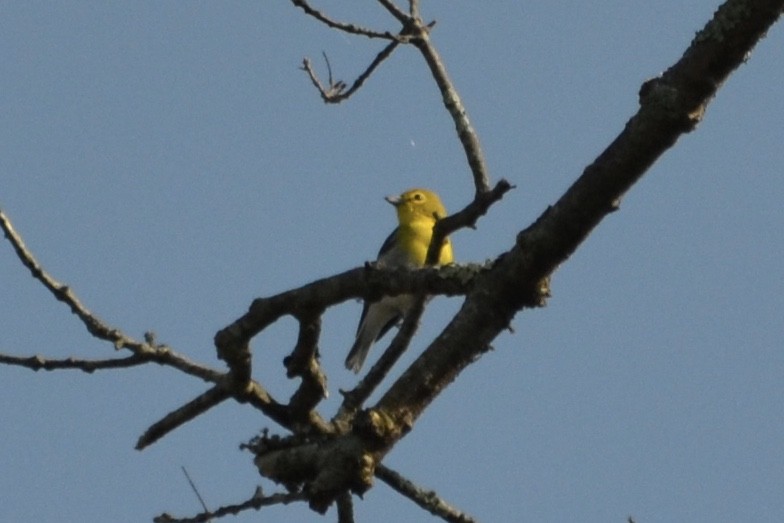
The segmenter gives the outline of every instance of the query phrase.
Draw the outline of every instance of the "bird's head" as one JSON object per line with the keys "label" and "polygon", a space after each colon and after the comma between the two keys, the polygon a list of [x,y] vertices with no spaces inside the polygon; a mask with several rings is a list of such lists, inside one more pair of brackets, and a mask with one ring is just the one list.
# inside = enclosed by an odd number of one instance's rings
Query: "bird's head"
{"label": "bird's head", "polygon": [[447,216],[447,212],[438,195],[432,191],[420,188],[414,188],[406,191],[399,196],[389,196],[385,199],[396,208],[400,224],[404,224],[424,219],[436,221]]}

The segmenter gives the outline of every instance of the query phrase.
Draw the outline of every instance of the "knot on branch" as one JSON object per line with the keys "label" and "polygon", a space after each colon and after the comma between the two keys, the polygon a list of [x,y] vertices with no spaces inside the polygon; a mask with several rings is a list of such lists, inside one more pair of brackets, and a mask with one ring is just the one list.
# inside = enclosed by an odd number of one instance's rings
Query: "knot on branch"
{"label": "knot on branch", "polygon": [[230,326],[229,328],[219,331],[214,338],[218,358],[226,362],[231,371],[232,382],[239,384],[247,384],[251,379],[251,363],[252,359],[249,344],[243,337],[232,331],[236,326]]}
{"label": "knot on branch", "polygon": [[[700,123],[707,107],[707,102],[703,97],[687,99],[687,95],[661,77],[656,77],[645,81],[640,87],[639,98],[641,108],[650,110],[660,118],[679,123],[678,127],[685,132],[690,132]],[[701,90],[710,90],[712,83],[706,78],[693,78],[692,83],[705,85],[691,87]]]}
{"label": "knot on branch", "polygon": [[266,431],[261,435],[242,447],[256,454],[254,462],[262,476],[282,485],[290,492],[301,492],[305,494],[312,509],[323,514],[340,494],[349,490],[361,495],[372,486],[372,480],[375,469],[375,460],[364,448],[361,440],[355,436],[351,435],[335,438],[324,437],[312,438],[294,435],[289,437],[269,436]]}
{"label": "knot on branch", "polygon": [[361,437],[367,443],[370,448],[382,448],[398,440],[404,435],[410,431],[413,426],[414,421],[411,413],[403,411],[399,415],[394,416],[381,409],[369,409],[358,412],[355,418],[353,428],[354,433]]}

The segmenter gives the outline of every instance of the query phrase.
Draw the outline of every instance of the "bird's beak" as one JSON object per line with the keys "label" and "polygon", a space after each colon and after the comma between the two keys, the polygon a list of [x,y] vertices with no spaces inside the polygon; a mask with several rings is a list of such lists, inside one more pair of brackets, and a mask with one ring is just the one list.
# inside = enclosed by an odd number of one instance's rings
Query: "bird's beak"
{"label": "bird's beak", "polygon": [[397,196],[386,196],[385,199],[386,201],[396,207],[402,203],[401,197]]}

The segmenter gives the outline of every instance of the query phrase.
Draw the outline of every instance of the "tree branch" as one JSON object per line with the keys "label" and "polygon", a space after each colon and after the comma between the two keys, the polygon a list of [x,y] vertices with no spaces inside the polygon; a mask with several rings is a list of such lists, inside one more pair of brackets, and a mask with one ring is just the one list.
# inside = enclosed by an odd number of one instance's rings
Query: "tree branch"
{"label": "tree branch", "polygon": [[92,314],[80,301],[70,287],[59,282],[46,272],[25,245],[21,237],[16,232],[7,216],[0,209],[0,225],[20,260],[30,271],[34,278],[38,280],[52,293],[55,298],[69,306],[71,310],[82,322],[90,333],[95,337],[113,343],[117,349],[128,347],[134,343],[118,330],[112,328],[105,324]]}
{"label": "tree branch", "polygon": [[453,265],[437,268],[433,267],[415,270],[383,268],[369,262],[365,267],[353,269],[337,275],[315,281],[302,287],[265,298],[258,298],[252,302],[247,313],[219,331],[214,338],[219,358],[230,361],[234,354],[245,350],[251,338],[284,315],[298,316],[314,309],[323,309],[353,298],[360,298],[372,301],[386,295],[411,294],[421,292],[428,295],[442,295],[453,296],[467,293],[477,274],[484,269],[477,265]]}
{"label": "tree branch", "polygon": [[84,360],[71,357],[64,360],[48,359],[38,355],[27,357],[21,357],[3,354],[0,354],[0,364],[25,367],[35,371],[42,370],[52,371],[50,370],[71,369],[80,370],[87,373],[92,373],[96,370],[127,368],[144,364],[149,363],[150,359],[134,354],[125,358],[100,360]]}
{"label": "tree branch", "polygon": [[228,515],[236,515],[247,510],[253,509],[257,511],[266,506],[278,505],[280,504],[287,505],[293,502],[304,501],[306,498],[304,494],[299,492],[291,493],[278,493],[267,496],[264,495],[261,487],[257,487],[256,491],[252,497],[246,501],[238,504],[221,507],[214,511],[207,511],[192,517],[178,518],[166,513],[159,515],[152,520],[156,523],[205,523],[214,518],[221,518]]}
{"label": "tree branch", "polygon": [[308,15],[316,19],[331,28],[351,34],[365,36],[371,38],[377,38],[391,40],[397,40],[398,36],[387,31],[376,31],[359,26],[355,24],[340,22],[331,18],[310,6],[306,0],[291,0],[293,5],[300,8]]}
{"label": "tree branch", "polygon": [[317,345],[321,327],[321,309],[300,318],[300,328],[298,340],[292,354],[283,360],[287,370],[287,378],[300,377],[301,381],[300,385],[289,401],[289,408],[293,419],[307,426],[314,415],[314,410],[318,403],[328,397],[327,379],[318,362],[318,356]]}
{"label": "tree branch", "polygon": [[379,3],[394,17],[404,26],[408,24],[410,20],[409,16],[401,10],[390,0],[378,0]]}
{"label": "tree branch", "polygon": [[494,261],[489,269],[476,275],[460,310],[443,331],[399,378],[371,409],[356,412],[351,432],[318,445],[311,442],[257,456],[256,463],[263,475],[302,483],[311,494],[309,506],[322,513],[346,487],[359,494],[369,488],[368,470],[374,470],[396,443],[409,432],[426,407],[469,365],[490,348],[490,344],[521,309],[540,305],[547,294],[546,279],[572,253],[607,214],[617,210],[619,200],[661,154],[674,144],[678,137],[694,128],[717,89],[732,70],[742,63],[757,41],[781,15],[784,0],[729,0],[697,36],[681,60],[659,78],[646,83],[641,90],[640,108],[613,143],[590,165],[570,189],[531,226],[520,232],[513,247]]}
{"label": "tree branch", "polygon": [[441,94],[444,105],[453,120],[458,137],[463,147],[465,155],[472,173],[476,193],[484,193],[490,191],[490,178],[484,156],[478,136],[469,119],[468,112],[457,91],[435,46],[431,43],[429,35],[429,27],[418,20],[413,22],[410,30],[412,35],[411,43],[419,50],[428,66]]}
{"label": "tree branch", "polygon": [[397,472],[383,465],[377,465],[375,472],[375,476],[391,487],[394,490],[411,500],[425,510],[447,522],[454,523],[476,523],[476,520],[450,505],[433,491],[423,489],[401,475]]}
{"label": "tree branch", "polygon": [[322,85],[314,71],[309,59],[305,58],[303,61],[302,69],[307,73],[312,83],[316,87],[325,103],[332,104],[337,104],[351,97],[356,91],[360,89],[365,82],[380,64],[392,54],[400,42],[396,40],[390,43],[381,51],[378,54],[365,70],[357,78],[349,89],[345,91],[346,83],[342,81],[332,82],[331,70],[329,76],[329,86],[326,88]]}
{"label": "tree branch", "polygon": [[348,491],[346,491],[337,497],[337,503],[338,523],[354,523],[353,501],[351,495]]}
{"label": "tree branch", "polygon": [[220,386],[215,386],[195,398],[191,401],[168,414],[163,418],[149,427],[139,439],[136,445],[136,450],[142,450],[175,429],[181,426],[220,403],[229,398],[230,394],[227,390]]}
{"label": "tree branch", "polygon": [[515,187],[506,180],[502,178],[492,190],[475,193],[474,200],[460,211],[438,221],[434,227],[433,234],[426,258],[427,264],[432,265],[438,260],[444,239],[461,228],[474,228],[477,220],[482,216],[486,214],[490,206],[501,200],[506,193]]}
{"label": "tree branch", "polygon": [[641,91],[641,109],[629,121],[622,132],[561,198],[532,225],[520,233],[513,248],[498,259],[491,270],[480,275],[469,293],[463,306],[447,327],[378,402],[371,414],[384,422],[374,428],[383,432],[375,439],[383,441],[382,449],[376,452],[377,462],[407,432],[429,403],[468,365],[490,348],[490,343],[508,324],[519,309],[538,305],[542,299],[542,281],[564,262],[606,215],[617,209],[619,200],[661,154],[674,144],[678,137],[695,128],[707,105],[730,72],[742,63],[756,43],[781,14],[784,0],[729,0],[716,13],[714,17],[696,37],[682,58],[659,78],[646,83]]}
{"label": "tree branch", "polygon": [[126,335],[122,331],[103,322],[90,312],[81,302],[71,288],[57,281],[44,269],[25,245],[22,238],[15,230],[9,218],[0,209],[0,227],[11,244],[23,265],[29,269],[34,278],[41,282],[52,294],[55,298],[69,306],[71,310],[82,322],[90,334],[99,339],[110,342],[118,349],[128,349],[140,359],[176,368],[186,373],[200,378],[205,381],[216,382],[222,378],[222,374],[208,367],[196,363],[178,354],[166,345],[154,343],[154,335],[147,333],[145,342],[140,342]]}

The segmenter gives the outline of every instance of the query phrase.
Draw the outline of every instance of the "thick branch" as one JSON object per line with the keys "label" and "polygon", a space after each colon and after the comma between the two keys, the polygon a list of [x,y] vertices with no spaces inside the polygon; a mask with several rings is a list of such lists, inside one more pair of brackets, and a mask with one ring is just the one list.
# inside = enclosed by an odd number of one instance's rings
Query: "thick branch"
{"label": "thick branch", "polygon": [[443,295],[452,296],[466,293],[476,275],[483,267],[472,265],[452,266],[414,270],[381,268],[368,263],[365,268],[356,268],[334,276],[315,281],[302,287],[265,298],[259,298],[253,301],[247,313],[217,333],[215,337],[215,344],[222,359],[230,358],[233,351],[242,350],[255,335],[284,315],[299,316],[313,310],[323,309],[353,298],[360,298],[372,301],[382,296],[421,292],[430,295]]}
{"label": "thick branch", "polygon": [[513,249],[498,259],[493,269],[479,276],[460,311],[446,328],[379,401],[374,411],[388,431],[384,448],[376,454],[378,460],[406,433],[426,407],[465,367],[490,348],[490,343],[509,323],[517,311],[524,307],[538,305],[542,297],[541,281],[563,263],[601,220],[609,213],[617,209],[619,200],[661,154],[674,144],[678,137],[694,128],[711,98],[730,72],[742,63],[757,41],[780,16],[784,0],[730,0],[718,10],[713,20],[699,33],[681,60],[655,81],[646,84],[641,95],[641,107],[622,132],[553,207],[549,208],[532,226],[520,233]]}

